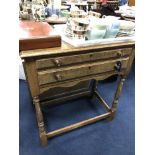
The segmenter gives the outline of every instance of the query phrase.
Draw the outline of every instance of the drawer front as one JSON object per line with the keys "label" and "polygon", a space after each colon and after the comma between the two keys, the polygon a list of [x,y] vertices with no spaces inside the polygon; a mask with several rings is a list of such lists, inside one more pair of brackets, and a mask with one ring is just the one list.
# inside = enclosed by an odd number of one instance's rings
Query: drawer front
{"label": "drawer front", "polygon": [[59,67],[72,64],[87,62],[95,61],[105,59],[113,58],[114,57],[118,57],[116,58],[122,57],[128,55],[130,55],[131,51],[131,48],[123,48],[125,49],[110,50],[98,52],[94,52],[86,54],[76,55],[60,57],[54,58],[50,58],[46,59],[36,60],[36,65],[37,69],[52,68]]}
{"label": "drawer front", "polygon": [[38,73],[38,77],[39,85],[47,84],[50,83],[63,81],[73,79],[87,76],[92,75],[98,74],[110,71],[114,71],[115,70],[122,71],[118,69],[122,68],[120,69],[124,69],[126,68],[128,63],[129,57],[126,58],[120,59],[119,59],[108,61],[103,61],[94,63],[90,63],[88,64],[69,67],[65,67],[60,69],[53,70],[55,69],[51,69],[44,71],[39,71]]}

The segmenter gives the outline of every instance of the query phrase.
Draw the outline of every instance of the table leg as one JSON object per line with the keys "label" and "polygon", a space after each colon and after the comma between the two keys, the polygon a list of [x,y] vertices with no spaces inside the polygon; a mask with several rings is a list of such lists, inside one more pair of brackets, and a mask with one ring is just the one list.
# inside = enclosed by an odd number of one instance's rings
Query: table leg
{"label": "table leg", "polygon": [[41,141],[41,143],[43,146],[47,145],[48,141],[47,142],[47,137],[45,129],[44,120],[43,122],[43,117],[39,101],[39,98],[38,97],[34,97],[33,100],[35,107],[37,120],[38,124],[40,137]]}
{"label": "table leg", "polygon": [[117,89],[115,93],[114,100],[113,101],[111,110],[112,114],[110,118],[110,120],[113,120],[115,113],[117,109],[119,97],[120,97],[122,90],[125,79],[126,78],[122,76],[121,75],[120,80],[118,84]]}
{"label": "table leg", "polygon": [[48,142],[47,139],[60,134],[67,132],[82,126],[90,124],[105,118],[109,120],[113,120],[116,110],[117,110],[118,100],[121,94],[122,88],[125,80],[125,76],[120,76],[120,80],[117,87],[111,109],[103,99],[102,99],[97,90],[97,86],[98,82],[97,80],[94,80],[92,88],[92,95],[94,95],[95,93],[96,96],[105,107],[106,108],[108,112],[98,116],[80,122],[67,126],[66,127],[55,130],[48,133],[46,133],[45,129],[44,120],[43,122],[43,117],[38,97],[34,97],[33,100],[33,101],[35,105],[37,119],[39,130],[40,137],[42,145],[47,145]]}
{"label": "table leg", "polygon": [[92,88],[94,92],[97,88],[98,81],[96,79],[93,84],[93,88]]}
{"label": "table leg", "polygon": [[97,89],[97,87],[98,81],[96,80],[94,80],[92,86],[91,95],[92,99],[94,97],[94,93]]}

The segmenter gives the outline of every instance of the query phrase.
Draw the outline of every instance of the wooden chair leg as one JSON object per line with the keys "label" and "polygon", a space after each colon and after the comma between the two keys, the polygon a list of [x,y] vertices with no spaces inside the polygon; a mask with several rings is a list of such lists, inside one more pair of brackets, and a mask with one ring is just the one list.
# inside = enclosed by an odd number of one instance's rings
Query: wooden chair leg
{"label": "wooden chair leg", "polygon": [[40,137],[41,141],[41,143],[43,146],[47,145],[48,141],[47,142],[47,137],[45,129],[44,120],[43,122],[43,117],[39,101],[39,98],[38,97],[34,97],[33,100],[35,107],[37,120],[38,124]]}

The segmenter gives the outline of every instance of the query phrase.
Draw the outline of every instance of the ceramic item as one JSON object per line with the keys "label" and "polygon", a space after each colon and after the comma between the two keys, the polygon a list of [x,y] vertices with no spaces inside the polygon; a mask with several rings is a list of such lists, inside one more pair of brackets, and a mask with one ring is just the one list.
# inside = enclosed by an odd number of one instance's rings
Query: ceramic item
{"label": "ceramic item", "polygon": [[72,20],[76,23],[81,25],[82,26],[88,26],[89,24],[89,20],[87,19],[75,18]]}
{"label": "ceramic item", "polygon": [[70,14],[68,10],[62,10],[60,13],[61,18],[62,17],[66,17],[67,19],[70,15]]}
{"label": "ceramic item", "polygon": [[72,29],[76,29],[79,30],[77,29],[82,30],[87,30],[87,29],[89,25],[89,21],[82,18],[81,19],[79,18],[75,18],[77,19],[72,19],[70,23],[71,23]]}
{"label": "ceramic item", "polygon": [[102,18],[105,18],[107,20],[119,20],[120,18],[121,17],[112,16],[108,15],[110,16],[106,16],[104,14]]}
{"label": "ceramic item", "polygon": [[115,38],[117,35],[120,29],[120,23],[119,22],[115,22],[111,24],[111,27],[109,24],[109,28],[108,26],[105,36],[105,38]]}
{"label": "ceramic item", "polygon": [[73,30],[73,33],[76,34],[81,35],[85,35],[86,33],[86,31],[84,30]]}
{"label": "ceramic item", "polygon": [[93,28],[102,30],[107,29],[108,24],[105,20],[101,18],[97,18],[95,19],[91,18],[90,21],[90,27]]}
{"label": "ceramic item", "polygon": [[117,35],[119,31],[119,29],[112,29],[108,30],[105,36],[105,38],[115,38]]}
{"label": "ceramic item", "polygon": [[85,39],[86,34],[88,26],[89,26],[89,21],[87,19],[79,18],[69,18],[67,22],[65,32],[66,36],[72,37],[74,39]]}
{"label": "ceramic item", "polygon": [[100,18],[95,18],[97,19],[91,19],[90,22],[89,31],[87,33],[87,37],[89,40],[96,39],[103,39],[106,33],[108,26],[106,22],[104,22],[106,21]]}
{"label": "ceramic item", "polygon": [[93,25],[93,28],[100,30],[106,30],[107,29],[107,25],[99,24],[95,25]]}
{"label": "ceramic item", "polygon": [[93,29],[92,30],[88,30],[87,33],[87,35],[86,35],[89,41],[90,40],[99,39],[103,39],[105,35],[106,31],[107,30],[103,30]]}
{"label": "ceramic item", "polygon": [[75,11],[71,11],[70,13],[70,17],[75,18],[86,18],[87,17],[87,13],[83,10],[77,10]]}
{"label": "ceramic item", "polygon": [[88,14],[90,18],[92,16],[98,18],[102,15],[101,14],[93,11],[89,11]]}
{"label": "ceramic item", "polygon": [[121,20],[119,20],[120,25],[120,29],[127,30],[131,30],[135,28],[135,23],[131,21]]}

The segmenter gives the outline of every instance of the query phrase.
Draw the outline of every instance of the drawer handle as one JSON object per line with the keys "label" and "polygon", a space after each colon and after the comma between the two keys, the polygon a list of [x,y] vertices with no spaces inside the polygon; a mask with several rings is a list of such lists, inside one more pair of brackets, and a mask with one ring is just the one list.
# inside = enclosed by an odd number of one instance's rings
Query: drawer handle
{"label": "drawer handle", "polygon": [[115,70],[119,72],[121,71],[122,67],[122,62],[121,61],[117,61],[114,67]]}
{"label": "drawer handle", "polygon": [[55,59],[54,62],[56,66],[60,67],[61,65],[59,60],[57,59]]}
{"label": "drawer handle", "polygon": [[121,57],[123,55],[121,51],[120,50],[117,54],[118,57]]}
{"label": "drawer handle", "polygon": [[56,74],[55,76],[58,81],[61,81],[62,80],[62,76],[60,74]]}

